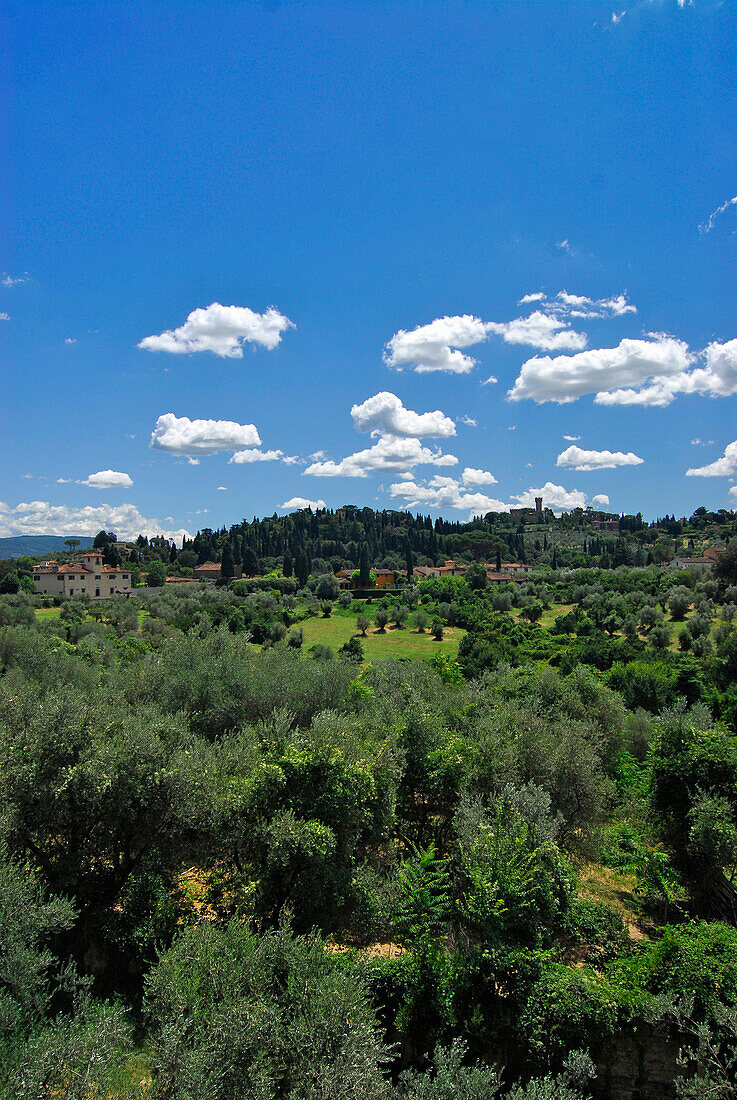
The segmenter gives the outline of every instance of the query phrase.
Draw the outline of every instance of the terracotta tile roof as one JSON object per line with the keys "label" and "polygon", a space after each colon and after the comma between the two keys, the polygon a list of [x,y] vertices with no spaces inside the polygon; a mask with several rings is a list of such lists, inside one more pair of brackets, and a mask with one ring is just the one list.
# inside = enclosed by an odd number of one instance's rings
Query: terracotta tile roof
{"label": "terracotta tile roof", "polygon": [[66,574],[73,573],[79,573],[81,574],[93,572],[85,566],[78,564],[69,564],[67,565],[63,565],[59,567],[58,572]]}

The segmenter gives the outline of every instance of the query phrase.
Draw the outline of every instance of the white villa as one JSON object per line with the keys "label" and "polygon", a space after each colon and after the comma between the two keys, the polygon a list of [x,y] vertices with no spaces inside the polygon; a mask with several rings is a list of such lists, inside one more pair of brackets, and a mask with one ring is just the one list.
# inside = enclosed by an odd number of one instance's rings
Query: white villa
{"label": "white villa", "polygon": [[33,577],[37,593],[61,597],[85,595],[93,599],[129,594],[133,588],[130,569],[103,565],[102,552],[91,550],[81,554],[81,564],[64,564],[60,566],[56,561],[47,561],[34,568]]}

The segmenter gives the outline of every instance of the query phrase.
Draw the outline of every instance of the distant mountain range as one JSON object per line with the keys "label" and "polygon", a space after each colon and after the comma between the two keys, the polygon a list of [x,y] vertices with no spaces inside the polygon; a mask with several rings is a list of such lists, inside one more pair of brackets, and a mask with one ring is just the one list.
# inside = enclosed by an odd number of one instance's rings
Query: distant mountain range
{"label": "distant mountain range", "polygon": [[15,558],[27,555],[33,556],[70,550],[64,540],[71,538],[78,538],[80,550],[91,546],[93,541],[92,536],[73,536],[29,535],[26,536],[0,537],[0,559]]}

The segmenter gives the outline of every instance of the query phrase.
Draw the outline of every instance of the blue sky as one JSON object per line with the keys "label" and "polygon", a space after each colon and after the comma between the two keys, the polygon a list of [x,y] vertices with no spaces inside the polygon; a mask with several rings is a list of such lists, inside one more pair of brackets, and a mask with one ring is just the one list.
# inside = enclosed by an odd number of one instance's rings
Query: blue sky
{"label": "blue sky", "polygon": [[737,315],[737,5],[730,0],[555,0],[202,3],[15,1],[4,8],[1,137],[7,156],[0,244],[0,347],[5,385],[0,417],[0,533],[189,531],[283,510],[298,499],[416,509],[459,519],[542,493],[555,508],[609,500],[609,510],[688,514],[697,506],[737,507]]}

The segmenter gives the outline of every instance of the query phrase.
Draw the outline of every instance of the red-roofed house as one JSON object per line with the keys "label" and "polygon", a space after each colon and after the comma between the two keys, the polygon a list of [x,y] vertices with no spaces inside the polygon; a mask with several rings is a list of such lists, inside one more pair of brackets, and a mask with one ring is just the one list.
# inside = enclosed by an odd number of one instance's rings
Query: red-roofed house
{"label": "red-roofed house", "polygon": [[81,554],[82,564],[74,563],[59,565],[55,562],[48,562],[34,568],[33,579],[38,593],[61,597],[85,595],[93,599],[129,594],[132,590],[132,580],[130,570],[103,566],[101,552],[92,550]]}

